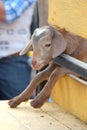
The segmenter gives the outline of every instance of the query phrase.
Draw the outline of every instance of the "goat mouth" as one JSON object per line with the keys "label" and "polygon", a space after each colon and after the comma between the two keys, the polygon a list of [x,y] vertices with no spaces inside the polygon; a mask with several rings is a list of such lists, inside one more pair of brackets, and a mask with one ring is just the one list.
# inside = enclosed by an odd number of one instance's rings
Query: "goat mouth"
{"label": "goat mouth", "polygon": [[40,70],[45,66],[48,64],[44,62],[45,63],[43,63],[32,65],[32,68],[35,70]]}
{"label": "goat mouth", "polygon": [[32,68],[35,70],[39,70],[43,68],[44,67],[41,63],[40,65],[32,65]]}

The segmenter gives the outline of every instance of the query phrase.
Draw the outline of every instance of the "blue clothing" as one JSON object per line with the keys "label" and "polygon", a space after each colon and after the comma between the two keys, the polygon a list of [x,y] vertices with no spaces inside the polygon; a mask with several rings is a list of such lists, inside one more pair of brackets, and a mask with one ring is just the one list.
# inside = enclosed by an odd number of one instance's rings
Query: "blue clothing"
{"label": "blue clothing", "polygon": [[26,88],[30,81],[31,69],[31,68],[28,63],[27,60],[28,62],[28,57],[26,56],[11,56],[13,57],[6,58],[2,58],[0,61],[0,100],[5,100],[13,98],[13,97],[18,95],[20,93]]}
{"label": "blue clothing", "polygon": [[6,21],[7,23],[11,23],[19,17],[20,17],[23,12],[29,7],[37,1],[35,0],[4,0],[4,4],[6,17]]}
{"label": "blue clothing", "polygon": [[[25,55],[26,56],[15,56],[7,57],[0,59],[0,100],[5,100],[10,99],[18,95],[19,94],[26,88],[30,81],[31,77],[31,67],[29,65],[28,60],[29,57]],[[4,1],[5,12],[6,14],[6,19],[7,23],[11,23],[15,20],[20,16],[21,16],[26,9],[33,4],[36,0],[3,0],[2,2]],[[16,36],[18,36],[20,39],[20,35],[17,35],[16,34],[15,39],[12,39],[12,42],[10,36],[14,34],[9,33],[11,34],[7,35],[9,28],[15,30],[14,22],[13,24],[5,25],[5,27],[3,25],[3,30],[2,27],[2,23],[1,25],[1,29],[2,35],[0,37],[1,43],[4,43],[1,41],[8,40],[10,37],[10,40],[13,44],[13,42],[20,44],[21,39],[20,41],[18,41],[16,40]],[[8,29],[6,33],[4,32],[6,26],[8,26]],[[17,29],[22,29],[21,27]],[[18,24],[20,25],[21,20],[20,22]],[[3,45],[7,45],[5,44],[0,44]],[[21,17],[19,18],[21,19]],[[24,36],[23,34],[22,36]],[[5,39],[6,38],[8,39]]]}

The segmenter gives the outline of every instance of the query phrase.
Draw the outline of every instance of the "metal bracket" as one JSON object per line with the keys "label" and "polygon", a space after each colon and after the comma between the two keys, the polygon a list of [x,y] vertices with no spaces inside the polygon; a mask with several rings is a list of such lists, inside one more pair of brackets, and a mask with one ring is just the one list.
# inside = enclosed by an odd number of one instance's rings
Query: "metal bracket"
{"label": "metal bracket", "polygon": [[[61,65],[61,66],[71,70],[72,71],[78,74],[86,80],[84,80],[85,84],[86,85],[87,85],[87,81],[86,83],[87,77],[87,63],[81,61],[77,59],[66,54],[61,54],[61,55],[53,59],[53,60],[56,64]],[[76,76],[71,76],[71,75],[69,76],[79,81],[81,81],[81,83],[83,83],[82,79],[77,78]]]}

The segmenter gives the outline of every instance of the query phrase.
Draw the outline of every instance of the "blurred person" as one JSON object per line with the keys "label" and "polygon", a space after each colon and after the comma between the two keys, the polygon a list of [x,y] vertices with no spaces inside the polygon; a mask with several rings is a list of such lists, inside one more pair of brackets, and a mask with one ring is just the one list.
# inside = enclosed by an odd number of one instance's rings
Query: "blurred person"
{"label": "blurred person", "polygon": [[28,62],[29,58],[27,55],[27,54],[23,56],[19,56],[18,54],[24,47],[29,41],[30,35],[30,27],[32,22],[32,18],[34,7],[36,0],[1,0],[0,3],[0,100],[5,100],[10,99],[22,92],[29,83],[30,82],[31,74],[31,67],[30,67]]}

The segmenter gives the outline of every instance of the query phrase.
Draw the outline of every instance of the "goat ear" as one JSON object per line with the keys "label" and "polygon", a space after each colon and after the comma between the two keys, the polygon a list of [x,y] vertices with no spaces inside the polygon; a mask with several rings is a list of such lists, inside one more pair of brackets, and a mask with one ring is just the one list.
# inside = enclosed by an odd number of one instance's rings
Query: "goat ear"
{"label": "goat ear", "polygon": [[19,55],[23,55],[27,53],[32,47],[32,41],[30,39],[30,41],[25,47],[19,54]]}
{"label": "goat ear", "polygon": [[65,41],[63,36],[60,32],[55,29],[53,29],[53,33],[52,44],[52,58],[54,58],[58,56],[65,51],[67,45],[66,41]]}

